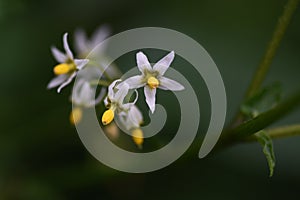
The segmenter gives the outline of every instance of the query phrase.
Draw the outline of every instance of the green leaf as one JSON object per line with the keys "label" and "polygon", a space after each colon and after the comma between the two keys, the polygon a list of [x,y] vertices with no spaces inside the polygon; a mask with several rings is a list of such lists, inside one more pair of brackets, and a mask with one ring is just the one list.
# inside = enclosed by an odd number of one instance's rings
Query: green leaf
{"label": "green leaf", "polygon": [[278,104],[281,98],[281,87],[279,83],[276,83],[272,85],[264,88],[260,90],[254,95],[248,99],[242,104],[241,108],[241,112],[245,115],[249,117],[253,118],[259,115],[259,114],[269,110]]}
{"label": "green leaf", "polygon": [[268,164],[270,173],[269,176],[272,177],[273,175],[274,170],[275,166],[275,156],[273,147],[273,143],[271,139],[266,133],[266,132],[262,130],[254,135],[256,136],[258,142],[260,143],[263,148],[263,153],[265,154]]}

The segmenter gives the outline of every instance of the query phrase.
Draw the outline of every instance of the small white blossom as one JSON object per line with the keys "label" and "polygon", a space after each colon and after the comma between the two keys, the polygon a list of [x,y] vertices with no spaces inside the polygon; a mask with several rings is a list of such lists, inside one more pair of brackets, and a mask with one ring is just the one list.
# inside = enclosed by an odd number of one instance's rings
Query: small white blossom
{"label": "small white blossom", "polygon": [[[78,29],[75,31],[74,38],[74,44],[76,52],[79,58],[84,58],[88,56],[95,64],[96,62],[99,68],[100,68],[103,73],[104,69],[104,65],[105,66],[109,65],[108,60],[105,54],[106,46],[102,45],[98,46],[102,42],[107,38],[108,38],[111,33],[110,27],[107,25],[103,25],[94,31],[94,32],[90,38],[88,38],[86,32],[82,29]],[[121,73],[114,64],[110,64],[110,65],[105,71],[106,78],[113,80],[118,78],[122,75]]]}
{"label": "small white blossom", "polygon": [[155,109],[156,93],[156,87],[164,90],[179,91],[185,88],[179,83],[163,76],[166,71],[172,62],[174,58],[174,50],[160,60],[152,67],[151,66],[145,54],[141,52],[136,54],[136,59],[138,68],[142,74],[128,78],[123,82],[127,83],[130,87],[130,89],[144,87],[144,92],[146,99],[146,101],[152,113],[153,113]]}
{"label": "small white blossom", "polygon": [[[76,53],[81,57],[86,57],[92,50],[109,36],[111,32],[110,28],[106,25],[102,25],[97,29],[96,30],[89,39],[87,36],[86,32],[82,29],[78,29],[76,30],[74,35],[75,47]],[[105,49],[98,49],[100,48],[96,49],[100,52],[104,50]]]}
{"label": "small white blossom", "polygon": [[54,68],[54,72],[57,76],[53,79],[50,82],[47,87],[49,89],[59,86],[57,90],[58,93],[74,79],[77,74],[77,72],[83,68],[89,61],[88,59],[74,59],[73,53],[72,52],[69,47],[67,39],[68,34],[66,32],[63,37],[63,44],[65,52],[65,53],[62,52],[55,47],[52,47],[51,50],[54,57],[60,64],[56,65]]}
{"label": "small white blossom", "polygon": [[135,128],[139,128],[140,126],[143,122],[143,117],[141,112],[136,105],[132,105],[129,109],[127,113],[120,116],[120,121],[123,125],[128,131],[133,129]]}
{"label": "small white blossom", "polygon": [[108,88],[108,94],[106,98],[104,100],[104,104],[109,109],[105,111],[102,117],[102,123],[105,125],[109,124],[114,118],[115,112],[118,114],[123,115],[121,114],[127,113],[131,106],[134,105],[137,100],[138,96],[136,98],[133,103],[124,103],[124,99],[128,93],[129,89],[129,85],[125,83],[120,84],[117,88],[116,84],[122,80],[118,79],[111,83],[109,87]]}
{"label": "small white blossom", "polygon": [[100,102],[103,98],[105,94],[106,93],[105,88],[102,88],[97,98],[95,99],[94,97],[96,88],[93,88],[90,83],[82,78],[78,80],[77,80],[74,86],[72,95],[71,100],[76,106],[86,107],[86,108],[94,106]]}
{"label": "small white blossom", "polygon": [[83,112],[83,108],[88,108],[94,106],[99,103],[103,98],[106,92],[106,88],[102,88],[97,98],[95,99],[94,97],[96,88],[93,88],[88,81],[83,78],[79,78],[75,83],[72,93],[71,100],[72,101],[74,106],[73,105],[72,111],[70,115],[70,120],[71,124],[77,124],[82,120]]}
{"label": "small white blossom", "polygon": [[134,142],[141,150],[143,143],[144,139],[144,135],[142,129],[141,130],[141,125],[143,122],[143,117],[141,112],[136,105],[131,105],[133,106],[130,106],[128,111],[118,115],[121,123],[123,127],[125,127],[126,130],[131,132],[131,135]]}

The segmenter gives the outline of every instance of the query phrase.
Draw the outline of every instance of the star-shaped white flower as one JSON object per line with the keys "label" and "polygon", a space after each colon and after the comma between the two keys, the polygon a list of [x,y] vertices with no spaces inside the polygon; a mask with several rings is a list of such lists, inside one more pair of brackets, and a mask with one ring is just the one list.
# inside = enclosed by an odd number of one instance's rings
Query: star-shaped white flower
{"label": "star-shaped white flower", "polygon": [[81,58],[89,57],[93,62],[94,63],[98,63],[98,67],[103,71],[104,71],[104,66],[106,66],[110,65],[110,67],[106,68],[105,71],[106,78],[113,80],[119,78],[122,74],[114,64],[109,64],[105,54],[106,46],[102,45],[98,46],[100,44],[107,38],[110,36],[111,32],[111,28],[107,25],[103,25],[94,31],[90,38],[88,37],[87,36],[86,32],[82,29],[77,29],[75,32],[74,37],[74,41],[75,53],[76,51],[78,57]]}
{"label": "star-shaped white flower", "polygon": [[184,86],[177,82],[168,78],[164,77],[164,74],[172,62],[175,56],[174,51],[172,51],[160,60],[152,67],[151,66],[145,54],[141,52],[137,53],[136,56],[137,65],[139,69],[142,74],[128,78],[124,82],[129,85],[130,89],[144,87],[144,92],[146,99],[146,101],[152,113],[153,113],[155,109],[156,93],[156,87],[164,90],[179,91],[184,89]]}
{"label": "star-shaped white flower", "polygon": [[136,99],[131,103],[124,103],[124,99],[128,93],[129,89],[129,85],[125,83],[119,84],[121,85],[116,86],[117,83],[122,81],[119,79],[111,83],[109,87],[108,88],[108,94],[106,98],[104,100],[104,104],[109,109],[105,111],[102,117],[102,123],[105,125],[109,124],[114,118],[115,114],[115,112],[118,114],[123,115],[127,113],[132,105],[134,105],[138,98],[136,95]]}
{"label": "star-shaped white flower", "polygon": [[[81,57],[86,57],[92,50],[109,36],[111,32],[110,27],[107,25],[103,25],[96,29],[90,38],[88,38],[86,32],[82,29],[78,29],[76,30],[74,35],[75,47],[76,53]],[[99,53],[99,54],[105,49],[102,49],[98,48],[97,50]]]}
{"label": "star-shaped white flower", "polygon": [[74,79],[77,74],[77,72],[83,68],[89,61],[88,59],[74,59],[73,53],[72,52],[69,47],[67,40],[68,35],[66,32],[63,37],[63,42],[65,53],[62,52],[55,47],[52,47],[51,50],[54,57],[60,64],[56,65],[53,70],[54,72],[57,76],[51,80],[47,87],[49,89],[59,86],[57,90],[58,93],[60,93],[61,89],[68,85]]}

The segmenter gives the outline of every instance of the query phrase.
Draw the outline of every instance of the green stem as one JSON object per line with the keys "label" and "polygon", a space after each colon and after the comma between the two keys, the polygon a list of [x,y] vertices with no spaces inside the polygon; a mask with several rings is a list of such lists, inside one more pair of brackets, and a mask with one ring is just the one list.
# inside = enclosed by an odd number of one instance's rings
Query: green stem
{"label": "green stem", "polygon": [[299,2],[299,0],[289,0],[286,5],[283,12],[282,16],[279,19],[271,40],[269,43],[264,56],[262,59],[260,64],[257,69],[250,85],[246,94],[246,98],[250,97],[251,96],[255,93],[257,89],[259,89],[262,83],[265,78],[274,57],[281,41],[291,20],[293,14],[296,9]]}
{"label": "green stem", "polygon": [[295,108],[300,105],[300,91],[283,101],[275,107],[272,109],[268,111],[263,113],[256,117],[248,121],[247,121],[233,129],[228,131],[222,135],[221,140],[219,143],[219,145],[227,144],[241,140],[242,140],[246,137],[250,136],[255,133],[265,128],[293,110]]}
{"label": "green stem", "polygon": [[[272,37],[268,45],[265,53],[255,73],[246,93],[245,98],[246,99],[247,99],[253,95],[261,86],[265,78],[274,57],[281,41],[291,20],[292,16],[296,9],[299,2],[299,0],[289,0],[286,5],[284,9],[283,13],[279,19],[276,27]],[[239,111],[232,122],[232,127],[236,126],[236,125],[241,123],[243,120],[243,116]]]}
{"label": "green stem", "polygon": [[98,85],[108,87],[110,84],[110,82],[103,80],[97,80],[95,81],[91,81],[90,84],[93,85]]}
{"label": "green stem", "polygon": [[[294,125],[284,126],[271,129],[265,131],[272,139],[287,138],[285,137],[298,136],[296,135],[300,136],[300,124],[296,124]],[[245,141],[247,142],[256,141],[256,137],[252,136],[245,138],[244,142]]]}
{"label": "green stem", "polygon": [[112,79],[109,75],[103,68],[100,64],[94,61],[91,61],[90,59],[89,63],[90,65],[98,68],[106,78],[106,80],[107,78],[110,82]]}
{"label": "green stem", "polygon": [[281,127],[280,127],[268,130],[267,132],[270,137],[273,138],[281,138],[293,136],[300,135],[300,125],[298,124],[294,125],[287,126]]}

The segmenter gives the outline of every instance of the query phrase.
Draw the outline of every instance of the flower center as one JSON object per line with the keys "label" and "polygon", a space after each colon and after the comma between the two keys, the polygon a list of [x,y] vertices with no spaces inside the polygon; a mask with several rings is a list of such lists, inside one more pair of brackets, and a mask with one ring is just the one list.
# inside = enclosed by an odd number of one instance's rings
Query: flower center
{"label": "flower center", "polygon": [[56,75],[60,75],[69,73],[70,72],[75,70],[76,68],[74,64],[70,63],[71,64],[67,63],[62,63],[57,65],[56,65],[53,70]]}
{"label": "flower center", "polygon": [[105,111],[102,117],[102,121],[103,125],[107,125],[107,124],[111,123],[114,118],[114,111],[112,109],[108,109],[110,110]]}
{"label": "flower center", "polygon": [[147,83],[151,89],[154,89],[158,87],[159,85],[159,80],[152,76],[148,78]]}

